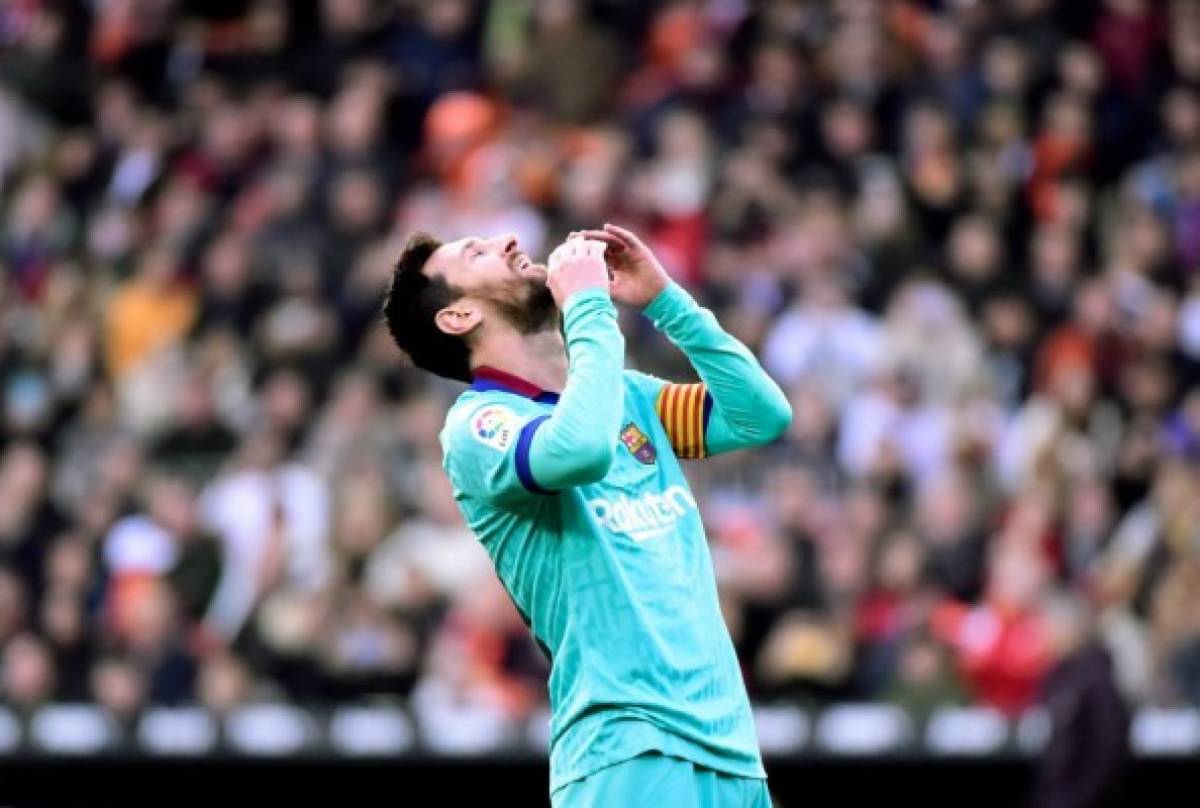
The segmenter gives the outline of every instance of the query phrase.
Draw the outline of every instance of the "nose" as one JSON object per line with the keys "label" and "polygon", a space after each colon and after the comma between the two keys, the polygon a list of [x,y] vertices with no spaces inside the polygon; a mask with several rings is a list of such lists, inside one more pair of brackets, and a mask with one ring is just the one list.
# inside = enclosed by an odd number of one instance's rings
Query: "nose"
{"label": "nose", "polygon": [[503,256],[508,256],[517,250],[517,237],[513,234],[509,233],[498,237],[500,253]]}

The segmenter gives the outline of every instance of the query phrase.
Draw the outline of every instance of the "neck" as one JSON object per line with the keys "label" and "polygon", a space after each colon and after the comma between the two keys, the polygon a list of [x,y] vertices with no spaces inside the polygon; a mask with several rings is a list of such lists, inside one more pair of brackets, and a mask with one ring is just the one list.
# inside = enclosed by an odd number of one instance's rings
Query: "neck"
{"label": "neck", "polygon": [[520,334],[512,330],[490,335],[486,349],[481,346],[474,351],[472,357],[472,368],[484,366],[491,367],[525,380],[545,391],[561,393],[566,384],[568,367],[565,345],[560,331],[556,327],[533,334]]}

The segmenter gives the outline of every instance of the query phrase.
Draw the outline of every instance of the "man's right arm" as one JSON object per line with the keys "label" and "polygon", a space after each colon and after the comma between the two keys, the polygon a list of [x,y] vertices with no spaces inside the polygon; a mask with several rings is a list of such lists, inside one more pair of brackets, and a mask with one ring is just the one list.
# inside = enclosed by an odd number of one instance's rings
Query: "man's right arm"
{"label": "man's right arm", "polygon": [[517,473],[528,490],[544,493],[596,482],[604,478],[613,462],[616,437],[623,411],[623,371],[624,339],[618,328],[616,310],[605,288],[588,288],[576,292],[567,299],[564,309],[564,327],[569,366],[567,383],[552,414],[539,416],[524,426],[518,439],[515,458]]}
{"label": "man's right arm", "polygon": [[602,243],[573,238],[552,253],[547,284],[563,312],[568,368],[567,382],[553,411],[525,417],[494,398],[455,418],[446,434],[446,468],[459,492],[500,505],[510,504],[536,496],[603,480],[614,459],[616,436],[623,409],[623,364],[624,344],[609,291]]}

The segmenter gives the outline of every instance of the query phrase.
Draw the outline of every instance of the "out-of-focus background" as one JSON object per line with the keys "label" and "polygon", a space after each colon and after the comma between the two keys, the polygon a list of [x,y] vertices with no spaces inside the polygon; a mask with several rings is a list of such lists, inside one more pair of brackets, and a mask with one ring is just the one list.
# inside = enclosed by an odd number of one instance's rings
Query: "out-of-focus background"
{"label": "out-of-focus background", "polygon": [[[894,761],[934,780],[954,770],[942,759],[1007,760],[1010,797],[1032,783],[1042,805],[1094,805],[1060,784],[1098,770],[1096,793],[1110,791],[1109,775],[1200,751],[1200,259],[1200,5],[1186,0],[493,0],[6,0],[0,9],[0,738],[8,760],[84,756],[373,756],[385,766],[442,757],[526,766],[529,800],[544,799],[546,665],[455,511],[435,435],[457,388],[409,369],[378,323],[379,300],[403,237],[418,227],[447,237],[515,232],[524,250],[543,256],[571,229],[613,219],[639,230],[671,271],[753,349],[791,397],[796,421],[773,447],[692,465],[725,606],[782,804],[803,798],[786,777],[808,760]],[[631,365],[674,379],[690,379],[688,366],[639,316],[627,316]]]}

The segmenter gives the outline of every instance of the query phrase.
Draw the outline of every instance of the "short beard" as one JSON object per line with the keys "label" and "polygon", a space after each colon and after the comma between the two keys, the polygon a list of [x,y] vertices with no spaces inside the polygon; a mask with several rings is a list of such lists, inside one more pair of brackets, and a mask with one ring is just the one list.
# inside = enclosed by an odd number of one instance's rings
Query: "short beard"
{"label": "short beard", "polygon": [[512,296],[500,297],[493,297],[491,301],[500,315],[522,335],[530,335],[558,328],[559,320],[559,309],[548,287],[541,280],[527,278]]}

